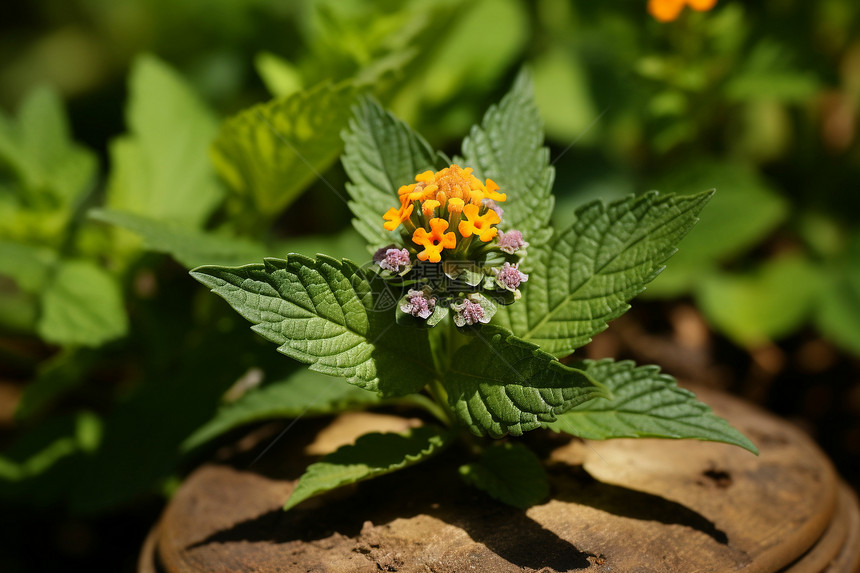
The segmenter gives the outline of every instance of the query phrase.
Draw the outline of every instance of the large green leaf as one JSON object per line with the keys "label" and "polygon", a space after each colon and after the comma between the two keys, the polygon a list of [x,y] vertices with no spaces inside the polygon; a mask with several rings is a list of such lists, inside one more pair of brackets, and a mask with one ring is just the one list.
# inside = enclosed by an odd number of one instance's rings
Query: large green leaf
{"label": "large green leaf", "polygon": [[658,366],[636,367],[632,361],[613,362],[610,358],[598,361],[583,361],[584,371],[612,391],[613,398],[597,398],[574,407],[558,417],[557,421],[544,424],[547,428],[589,439],[633,438],[648,437],[681,439],[686,438],[722,442],[739,446],[757,454],[757,448],[742,434],[712,412],[711,408],[697,400],[692,392],[678,387],[676,381],[670,376],[661,373]]}
{"label": "large green leaf", "polygon": [[37,329],[40,336],[49,343],[69,345],[97,346],[124,335],[129,325],[119,286],[115,278],[89,260],[67,260],[60,263],[42,295],[42,307]]}
{"label": "large green leaf", "polygon": [[567,367],[534,345],[520,340],[501,330],[485,328],[472,340],[457,350],[445,375],[445,383],[451,407],[459,419],[476,435],[497,438],[509,434],[517,436],[527,431],[540,427],[541,423],[554,420],[556,416],[575,405],[598,396],[608,395],[603,387],[595,384],[591,378],[579,370]]}
{"label": "large green leaf", "polygon": [[285,379],[274,381],[261,388],[249,391],[236,400],[221,407],[215,416],[191,435],[183,444],[183,449],[192,449],[234,428],[253,422],[264,420],[312,415],[327,414],[368,405],[380,401],[377,395],[348,384],[342,380],[330,377],[302,368]]}
{"label": "large green leaf", "polygon": [[109,178],[106,203],[108,207],[163,220],[168,220],[199,227],[223,198],[223,191],[215,178],[208,155],[208,149],[217,132],[217,120],[201,100],[191,90],[183,79],[165,64],[151,56],[142,56],[135,61],[129,81],[130,100],[126,110],[126,119],[130,133],[114,140],[110,147],[112,170]]}
{"label": "large green leaf", "polygon": [[370,244],[382,246],[391,242],[394,235],[384,229],[382,216],[389,208],[398,206],[397,191],[401,185],[413,184],[415,176],[427,170],[436,168],[437,156],[427,142],[407,125],[370,98],[362,98],[354,108],[354,114],[349,123],[349,130],[344,133],[345,149],[342,161],[351,182],[346,186],[351,198],[350,206],[355,216],[354,225]]}
{"label": "large green leaf", "polygon": [[423,461],[438,453],[450,443],[451,437],[449,433],[435,426],[422,426],[403,434],[391,433],[372,433],[361,436],[354,444],[341,447],[318,462],[310,465],[300,479],[284,508],[289,509],[309,498],[341,486],[362,481],[399,470]]}
{"label": "large green leaf", "polygon": [[271,218],[283,210],[316,178],[335,160],[341,149],[340,131],[347,126],[350,106],[354,99],[354,90],[350,84],[333,85],[326,83],[245,110],[225,122],[212,148],[212,156],[219,173],[245,201],[262,215]]}
{"label": "large green leaf", "polygon": [[484,116],[481,126],[474,126],[469,135],[463,142],[464,165],[473,167],[477,176],[494,180],[507,195],[501,226],[505,229],[517,229],[523,233],[527,241],[536,246],[546,241],[552,234],[549,224],[555,199],[551,192],[555,171],[549,163],[549,149],[543,146],[544,137],[541,118],[534,102],[533,88],[528,74],[524,70],[518,76],[510,92],[503,98],[498,106],[491,106]]}
{"label": "large green leaf", "polygon": [[402,395],[419,391],[434,378],[434,373],[426,331],[400,326],[394,323],[393,311],[397,298],[380,280],[375,280],[347,259],[341,262],[325,256],[314,258],[290,254],[286,260],[266,259],[263,264],[240,267],[201,267],[191,272],[193,276],[221,296],[243,316],[254,324],[253,330],[279,346],[278,351],[309,365],[311,369],[329,375],[346,377],[348,382],[386,396]]}
{"label": "large green leaf", "polygon": [[528,282],[522,286],[523,301],[500,309],[494,317],[494,322],[509,329],[517,336],[537,344],[545,351],[556,356],[564,356],[589,342],[592,337],[607,328],[607,322],[623,314],[629,307],[628,301],[642,290],[663,268],[663,262],[675,252],[675,246],[697,221],[697,215],[711,197],[711,191],[689,196],[661,195],[651,192],[644,195],[607,204],[597,201],[588,204],[578,210],[573,225],[553,240],[548,249],[533,260]]}
{"label": "large green leaf", "polygon": [[20,107],[16,121],[5,117],[0,112],[0,171],[4,163],[13,171],[22,184],[22,201],[27,207],[41,209],[71,206],[92,183],[97,165],[94,153],[72,141],[70,128],[59,96],[54,90],[47,88],[38,88],[29,94]]}
{"label": "large green leaf", "polygon": [[116,211],[109,209],[96,209],[89,212],[92,218],[124,228],[142,236],[148,249],[169,254],[186,267],[191,268],[204,264],[223,265],[238,265],[263,258],[267,253],[264,245],[242,238],[224,236],[191,228],[185,225],[170,221],[162,221],[128,212]]}
{"label": "large green leaf", "polygon": [[464,481],[486,492],[492,497],[515,507],[526,509],[540,502],[549,495],[549,482],[538,457],[522,444],[514,443],[506,443],[491,446],[483,451],[478,461],[461,466],[459,471]]}

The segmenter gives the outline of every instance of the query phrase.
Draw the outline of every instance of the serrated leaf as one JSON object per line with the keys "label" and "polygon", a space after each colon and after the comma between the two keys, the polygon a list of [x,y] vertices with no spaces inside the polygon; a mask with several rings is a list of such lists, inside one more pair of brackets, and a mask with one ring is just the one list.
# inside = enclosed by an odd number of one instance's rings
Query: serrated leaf
{"label": "serrated leaf", "polygon": [[558,417],[557,421],[545,424],[550,429],[575,435],[587,439],[636,438],[645,437],[706,440],[733,444],[757,454],[758,450],[744,435],[729,425],[727,421],[715,415],[710,407],[698,401],[692,392],[678,387],[673,377],[661,373],[658,366],[637,366],[631,361],[614,362],[611,358],[597,361],[587,360],[582,363],[586,373],[609,388],[614,398],[598,398],[574,407]]}
{"label": "serrated leaf", "polygon": [[222,406],[213,418],[197,430],[183,443],[182,449],[190,450],[232,429],[253,422],[272,419],[328,414],[369,405],[379,401],[378,395],[347,384],[343,380],[330,377],[305,369],[300,369],[287,378],[269,383],[261,388],[249,391],[234,402]]}
{"label": "serrated leaf", "polygon": [[587,204],[578,210],[573,225],[554,239],[547,249],[533,261],[528,282],[521,286],[524,300],[499,310],[494,319],[495,323],[507,328],[522,339],[539,345],[544,351],[556,356],[565,356],[589,342],[593,336],[605,329],[609,321],[621,315],[629,308],[628,302],[663,270],[663,263],[676,251],[675,246],[695,224],[698,214],[711,197],[711,191],[689,196],[661,195],[651,192],[638,197],[633,197],[607,204],[597,201]]}
{"label": "serrated leaf", "polygon": [[810,316],[822,285],[818,269],[808,260],[799,256],[786,256],[762,262],[752,273],[734,274],[715,271],[703,277],[695,291],[697,304],[711,325],[738,343],[749,346],[760,345],[787,335],[799,328]]}
{"label": "serrated leaf", "polygon": [[512,506],[525,509],[537,504],[547,497],[550,491],[548,479],[539,459],[526,447],[521,444],[507,443],[491,446],[483,451],[479,461],[461,466],[458,471],[466,483],[484,491],[492,497]]}
{"label": "serrated leaf", "polygon": [[390,433],[371,433],[359,437],[354,444],[341,447],[318,462],[310,465],[302,476],[284,507],[287,510],[311,497],[342,486],[373,478],[405,468],[425,460],[441,451],[451,440],[450,434],[439,428],[429,425],[413,429],[404,434]]}
{"label": "serrated leaf", "polygon": [[451,407],[459,419],[476,435],[497,438],[509,434],[516,436],[539,427],[575,405],[598,396],[606,395],[605,390],[581,371],[565,366],[537,347],[498,329],[487,328],[476,332],[476,337],[457,350],[445,375],[445,385]]}
{"label": "serrated leaf", "polygon": [[46,342],[64,345],[80,345],[94,347],[125,335],[129,326],[120,289],[115,278],[88,260],[67,260],[60,263],[42,296],[42,310],[37,326],[38,333]]}
{"label": "serrated leaf", "polygon": [[348,260],[340,261],[321,255],[315,259],[291,253],[286,260],[266,259],[263,264],[240,267],[201,267],[191,272],[193,276],[223,298],[244,317],[254,323],[253,330],[268,340],[279,345],[278,351],[309,365],[311,369],[329,375],[346,377],[348,382],[388,397],[417,392],[433,379],[434,373],[426,331],[407,328],[394,324],[393,309],[398,297],[389,291],[383,281],[375,280]]}
{"label": "serrated leaf", "polygon": [[438,157],[426,141],[406,124],[382,108],[374,99],[364,97],[353,107],[353,117],[349,122],[349,129],[343,133],[345,148],[342,162],[351,182],[346,186],[351,198],[349,205],[355,216],[354,225],[369,243],[380,246],[391,242],[397,235],[384,230],[382,216],[389,208],[398,206],[397,191],[401,186],[413,183],[416,175],[430,169],[436,169]]}
{"label": "serrated leaf", "polygon": [[477,176],[494,180],[507,195],[507,199],[502,205],[504,211],[501,228],[521,230],[528,242],[536,247],[548,240],[551,235],[549,223],[554,203],[554,197],[551,192],[556,170],[549,164],[549,149],[543,146],[544,137],[541,117],[534,102],[533,90],[529,74],[523,70],[518,76],[511,90],[498,105],[491,106],[486,113],[480,126],[474,126],[462,146],[464,165],[473,167]]}
{"label": "serrated leaf", "polygon": [[340,131],[346,127],[349,117],[349,108],[354,99],[354,89],[348,83],[335,86],[326,83],[248,109],[225,121],[212,148],[212,157],[218,172],[240,196],[262,215],[272,217],[278,214],[300,195],[307,185],[331,164],[339,154],[341,148]]}
{"label": "serrated leaf", "polygon": [[169,254],[188,269],[204,264],[223,265],[237,265],[263,258],[267,253],[263,245],[243,238],[223,236],[200,230],[190,228],[186,225],[169,221],[162,221],[131,213],[106,209],[94,209],[89,212],[90,218],[121,227],[137,234],[143,238],[147,247],[155,251]]}
{"label": "serrated leaf", "polygon": [[148,55],[139,57],[134,64],[129,81],[130,98],[125,112],[129,133],[110,142],[112,168],[108,184],[106,205],[112,209],[127,211],[161,220],[173,221],[194,227],[200,226],[223,198],[223,190],[218,184],[208,156],[208,148],[217,131],[217,121],[212,113],[178,74],[160,60]]}

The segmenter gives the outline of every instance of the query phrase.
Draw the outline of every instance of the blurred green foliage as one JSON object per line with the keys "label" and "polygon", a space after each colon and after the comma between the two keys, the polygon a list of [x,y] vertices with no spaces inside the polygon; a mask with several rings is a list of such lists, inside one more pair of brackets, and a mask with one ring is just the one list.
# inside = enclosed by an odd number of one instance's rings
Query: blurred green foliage
{"label": "blurred green foliage", "polygon": [[[241,320],[190,281],[184,270],[202,263],[239,264],[290,251],[366,258],[361,239],[347,225],[340,136],[358,94],[371,94],[452,156],[469,151],[449,148],[500,94],[523,65],[530,66],[557,173],[555,222],[565,227],[582,201],[656,189],[679,193],[718,189],[698,226],[645,295],[663,298],[692,297],[713,328],[750,349],[812,327],[848,352],[860,355],[860,139],[860,6],[853,0],[721,0],[710,13],[685,12],[677,22],[661,24],[648,17],[644,2],[485,0],[306,0],[290,2],[46,0],[18,5],[0,27],[0,286],[0,383],[18,392],[16,417],[3,420],[6,450],[0,455],[0,498],[22,504],[62,504],[88,512],[108,511],[166,487],[191,462],[202,439],[251,419],[230,398],[250,386],[245,399],[265,404],[268,396],[291,396],[313,413],[306,389],[329,379],[312,373],[295,374],[292,361],[259,349]],[[327,393],[319,399],[348,408],[353,396]]]}

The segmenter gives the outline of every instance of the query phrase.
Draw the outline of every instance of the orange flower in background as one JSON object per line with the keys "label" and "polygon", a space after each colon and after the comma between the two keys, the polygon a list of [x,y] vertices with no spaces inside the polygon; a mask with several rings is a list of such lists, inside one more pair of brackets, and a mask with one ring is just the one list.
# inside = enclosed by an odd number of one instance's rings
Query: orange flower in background
{"label": "orange flower in background", "polygon": [[649,0],[648,5],[648,11],[654,18],[662,22],[672,21],[678,18],[685,5],[696,11],[707,11],[713,8],[716,4],[718,0]]}
{"label": "orange flower in background", "polygon": [[448,221],[440,218],[434,218],[429,221],[431,232],[429,233],[422,227],[417,228],[414,232],[412,238],[413,242],[425,248],[417,254],[419,260],[435,263],[440,262],[442,250],[446,248],[453,249],[456,247],[456,235],[452,232],[445,233],[448,227]]}

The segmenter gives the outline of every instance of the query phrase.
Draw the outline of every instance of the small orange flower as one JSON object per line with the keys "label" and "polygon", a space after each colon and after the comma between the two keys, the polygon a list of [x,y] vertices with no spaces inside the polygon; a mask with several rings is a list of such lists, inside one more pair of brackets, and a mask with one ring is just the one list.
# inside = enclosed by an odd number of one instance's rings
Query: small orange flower
{"label": "small orange flower", "polygon": [[492,226],[500,223],[500,217],[495,211],[489,210],[483,215],[479,215],[480,207],[471,203],[464,206],[463,210],[466,220],[460,222],[458,229],[460,233],[463,237],[468,237],[474,234],[483,242],[487,242],[496,236],[498,229]]}
{"label": "small orange flower", "polygon": [[414,208],[414,204],[403,201],[402,202],[400,209],[390,208],[383,216],[385,221],[384,228],[389,231],[392,231],[409,218]]}
{"label": "small orange flower", "polygon": [[441,262],[441,253],[443,249],[454,249],[456,246],[456,236],[454,232],[445,233],[448,227],[448,221],[440,218],[433,218],[428,222],[432,232],[428,233],[422,226],[415,230],[412,237],[412,241],[417,244],[425,248],[417,254],[418,259],[433,263]]}
{"label": "small orange flower", "polygon": [[716,4],[718,0],[649,0],[648,5],[648,11],[657,20],[663,22],[668,22],[677,19],[686,4],[692,9],[699,11],[707,11],[713,8]]}

